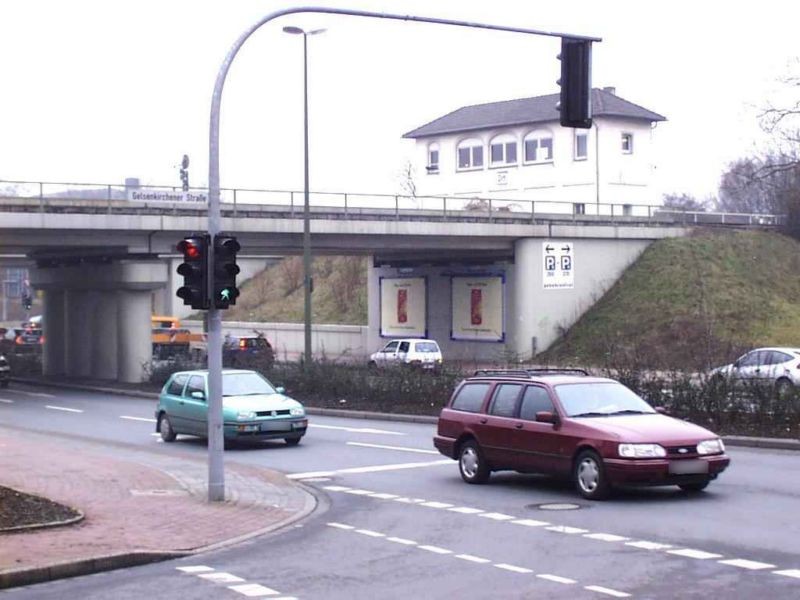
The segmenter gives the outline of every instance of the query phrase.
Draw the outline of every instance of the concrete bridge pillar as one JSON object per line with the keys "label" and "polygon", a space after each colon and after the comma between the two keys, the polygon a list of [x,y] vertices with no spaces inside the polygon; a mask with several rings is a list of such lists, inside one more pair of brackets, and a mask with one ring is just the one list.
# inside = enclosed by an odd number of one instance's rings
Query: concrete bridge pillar
{"label": "concrete bridge pillar", "polygon": [[65,295],[62,289],[47,289],[44,294],[43,319],[43,333],[45,340],[43,347],[43,374],[49,376],[59,376],[65,374],[65,321],[64,316]]}
{"label": "concrete bridge pillar", "polygon": [[149,291],[127,290],[121,290],[118,295],[117,340],[117,356],[118,360],[117,381],[137,383],[144,379],[144,365],[152,359],[151,322],[151,295]]}
{"label": "concrete bridge pillar", "polygon": [[104,291],[97,293],[97,301],[91,325],[93,340],[91,364],[92,369],[91,374],[95,378],[116,380],[118,373],[118,341],[117,312],[118,301],[116,292]]}
{"label": "concrete bridge pillar", "polygon": [[91,373],[91,363],[93,343],[94,338],[91,326],[95,298],[91,292],[84,290],[74,290],[70,289],[65,291],[65,323],[66,333],[65,337],[66,375],[73,377],[88,377]]}

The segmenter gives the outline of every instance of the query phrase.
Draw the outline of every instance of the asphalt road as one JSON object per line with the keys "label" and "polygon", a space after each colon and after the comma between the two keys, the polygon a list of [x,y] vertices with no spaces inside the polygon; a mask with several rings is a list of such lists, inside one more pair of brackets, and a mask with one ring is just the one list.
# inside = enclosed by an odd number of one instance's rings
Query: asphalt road
{"label": "asphalt road", "polygon": [[[8,591],[18,598],[138,599],[143,598],[239,598],[252,597],[314,599],[497,598],[800,598],[800,524],[795,514],[800,503],[799,455],[790,451],[732,448],[732,466],[702,494],[690,495],[672,487],[624,491],[607,502],[584,502],[568,484],[541,477],[510,473],[494,474],[486,486],[469,486],[460,480],[455,462],[441,456],[432,448],[433,425],[311,416],[311,429],[298,447],[290,448],[279,441],[227,450],[225,460],[278,469],[314,488],[327,500],[313,517],[289,530],[234,547],[188,558]],[[153,400],[19,386],[0,391],[0,422],[10,426],[107,441],[119,453],[130,445],[158,452],[204,456],[208,451],[203,441],[187,437],[166,445],[154,434]],[[546,510],[548,503],[577,506],[569,510]]]}

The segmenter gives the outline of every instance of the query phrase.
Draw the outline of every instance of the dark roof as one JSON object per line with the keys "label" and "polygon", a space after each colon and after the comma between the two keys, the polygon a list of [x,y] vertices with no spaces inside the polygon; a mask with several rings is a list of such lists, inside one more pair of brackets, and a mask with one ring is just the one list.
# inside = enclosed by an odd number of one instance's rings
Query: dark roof
{"label": "dark roof", "polygon": [[[404,138],[418,138],[444,134],[510,126],[558,121],[558,113],[555,107],[559,99],[559,93],[550,95],[496,102],[463,107],[428,123],[403,135]],[[621,98],[607,90],[594,88],[592,92],[592,111],[594,117],[609,116],[648,121],[666,121],[665,117]]]}

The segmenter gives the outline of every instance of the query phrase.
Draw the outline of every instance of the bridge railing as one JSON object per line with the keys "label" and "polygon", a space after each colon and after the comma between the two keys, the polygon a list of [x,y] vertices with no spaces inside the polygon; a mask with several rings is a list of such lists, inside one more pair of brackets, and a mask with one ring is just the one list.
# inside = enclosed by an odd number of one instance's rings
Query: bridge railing
{"label": "bridge railing", "polygon": [[[687,211],[666,208],[657,205],[617,202],[605,203],[542,199],[496,198],[472,196],[434,196],[323,192],[310,192],[309,206],[313,216],[336,215],[347,217],[408,219],[505,221],[572,220],[580,221],[647,222],[664,224],[750,226],[778,227],[786,221],[784,215]],[[57,212],[67,208],[122,213],[170,212],[178,215],[181,211],[206,212],[208,189],[191,187],[186,193],[178,186],[14,181],[0,180],[0,211],[21,211]],[[222,188],[221,193],[222,210],[234,216],[269,213],[278,216],[302,217],[304,209],[304,192],[295,190],[273,190],[238,188]]]}

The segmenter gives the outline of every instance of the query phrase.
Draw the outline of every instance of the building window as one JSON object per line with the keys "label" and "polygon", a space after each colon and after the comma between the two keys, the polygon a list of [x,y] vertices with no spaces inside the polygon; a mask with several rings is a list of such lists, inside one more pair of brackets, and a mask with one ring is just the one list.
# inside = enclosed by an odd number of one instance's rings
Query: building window
{"label": "building window", "polygon": [[517,162],[517,141],[512,135],[502,135],[493,139],[490,144],[490,156],[491,166],[500,166],[515,165]]}
{"label": "building window", "polygon": [[460,170],[478,169],[483,167],[483,149],[482,142],[477,139],[468,139],[459,143],[457,148],[458,168]]}
{"label": "building window", "polygon": [[439,172],[439,143],[431,143],[428,147],[428,162],[426,167],[426,171],[430,174],[434,174]]}
{"label": "building window", "polygon": [[585,215],[586,213],[586,209],[585,204],[581,203],[577,203],[575,204],[574,205],[574,214],[579,215]]}
{"label": "building window", "polygon": [[574,139],[574,160],[586,160],[588,155],[588,135],[585,133],[576,131]]}
{"label": "building window", "polygon": [[623,154],[633,154],[633,134],[629,133],[622,133],[621,138],[621,146]]}
{"label": "building window", "polygon": [[535,131],[526,135],[524,139],[524,163],[535,163],[552,162],[553,158],[553,139],[551,133],[544,131]]}

